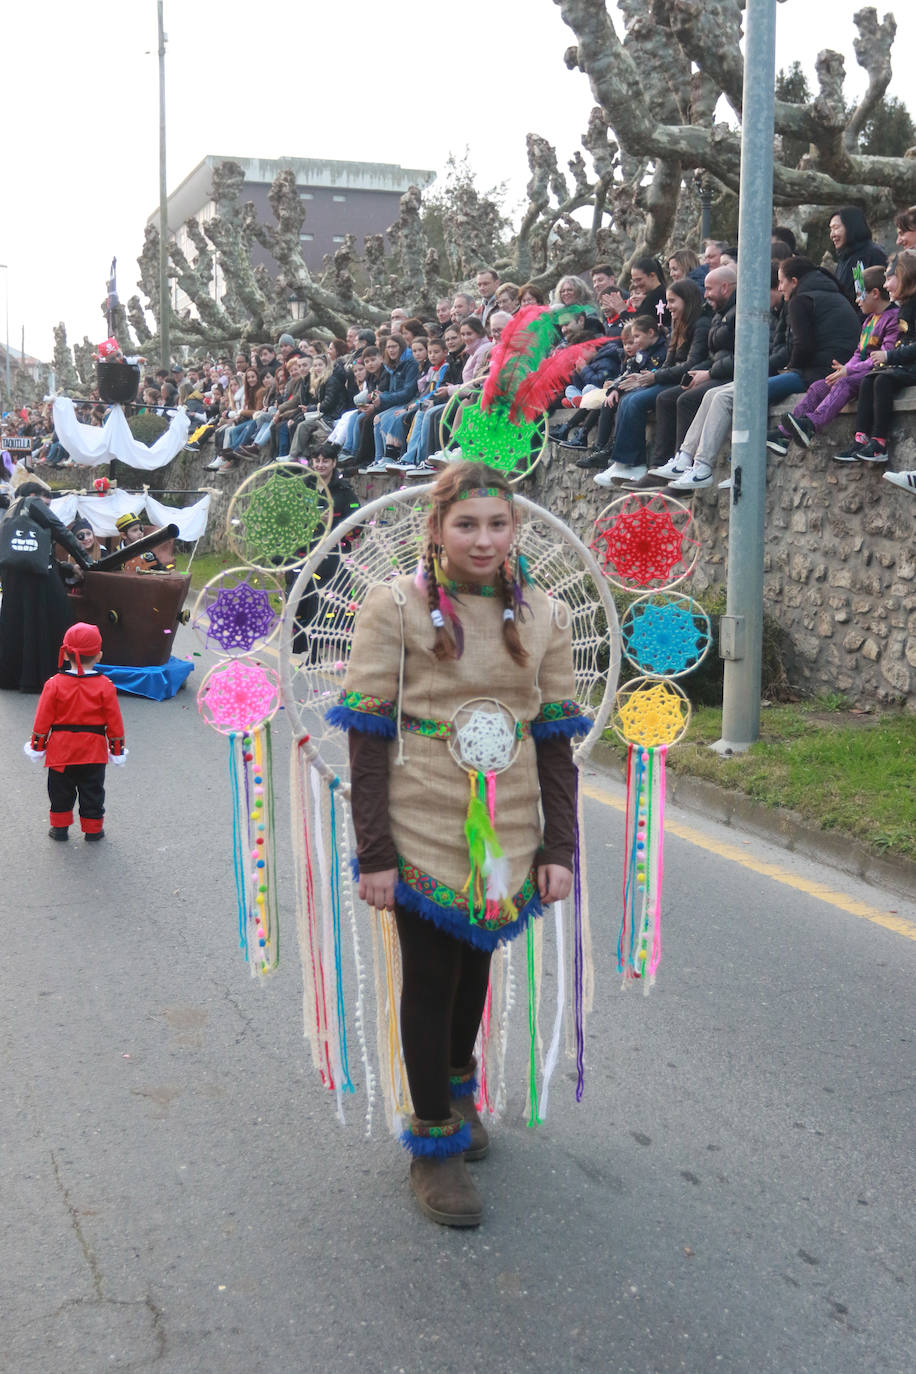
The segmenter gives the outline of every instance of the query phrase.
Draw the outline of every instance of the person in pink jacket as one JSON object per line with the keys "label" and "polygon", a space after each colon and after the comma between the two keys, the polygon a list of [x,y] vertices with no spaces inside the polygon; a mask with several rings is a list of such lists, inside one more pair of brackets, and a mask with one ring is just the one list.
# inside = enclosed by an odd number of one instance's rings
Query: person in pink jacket
{"label": "person in pink jacket", "polygon": [[874,266],[866,269],[863,276],[865,293],[860,306],[865,317],[856,353],[845,364],[834,360],[834,370],[825,379],[814,381],[792,411],[782,416],[775,430],[767,435],[767,449],[785,456],[793,439],[808,448],[816,434],[834,419],[857,394],[864,376],[872,370],[874,352],[893,349],[898,333],[899,309],[891,299],[885,283],[885,267]]}

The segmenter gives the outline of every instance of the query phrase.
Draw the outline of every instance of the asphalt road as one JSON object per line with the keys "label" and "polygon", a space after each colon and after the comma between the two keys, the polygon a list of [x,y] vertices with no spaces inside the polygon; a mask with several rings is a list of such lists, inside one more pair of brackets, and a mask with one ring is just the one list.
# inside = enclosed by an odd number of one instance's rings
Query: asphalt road
{"label": "asphalt road", "polygon": [[[366,1142],[357,1108],[343,1130],[314,1076],[301,1034],[301,980],[289,922],[284,966],[266,985],[253,982],[236,948],[224,742],[202,726],[188,689],[169,704],[122,698],[131,760],[109,774],[107,838],[97,845],[48,841],[42,772],[22,757],[36,699],[2,693],[3,956],[0,966],[2,1232],[0,1238],[0,1368],[13,1374],[93,1374],[105,1370],[154,1370],[169,1374],[290,1374],[294,1371],[554,1371],[911,1374],[916,1366],[914,1327],[914,1126],[913,975],[916,964],[916,905],[670,810],[662,966],[651,998],[621,991],[612,967],[622,843],[621,788],[596,774],[588,777],[589,878],[597,957],[597,1008],[588,1025],[586,1097],[576,1107],[570,1063],[552,1086],[549,1120],[536,1132],[524,1125],[522,1072],[488,1160],[476,1167],[488,1210],[477,1232],[445,1231],[422,1219],[407,1190],[405,1157],[381,1126]],[[276,747],[278,792],[286,779],[282,723]]]}

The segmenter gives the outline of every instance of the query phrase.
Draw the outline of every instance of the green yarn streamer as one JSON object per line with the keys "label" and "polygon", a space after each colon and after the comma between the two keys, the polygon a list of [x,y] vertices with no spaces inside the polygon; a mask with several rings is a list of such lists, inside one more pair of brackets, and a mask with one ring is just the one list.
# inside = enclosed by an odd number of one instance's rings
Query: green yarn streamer
{"label": "green yarn streamer", "polygon": [[[470,918],[473,923],[479,923],[474,911],[474,893],[478,878],[482,875],[483,868],[489,852],[495,859],[504,855],[491,822],[486,802],[486,779],[483,773],[477,772],[475,776],[476,788],[469,801],[464,828],[470,859],[471,877],[469,893],[469,908]],[[487,906],[484,882],[483,909]]]}
{"label": "green yarn streamer", "polygon": [[530,1046],[529,1059],[529,1092],[531,1111],[527,1124],[530,1129],[543,1123],[539,1115],[536,1070],[536,991],[534,948],[534,928],[533,921],[529,921],[526,932],[528,984],[528,1011]]}

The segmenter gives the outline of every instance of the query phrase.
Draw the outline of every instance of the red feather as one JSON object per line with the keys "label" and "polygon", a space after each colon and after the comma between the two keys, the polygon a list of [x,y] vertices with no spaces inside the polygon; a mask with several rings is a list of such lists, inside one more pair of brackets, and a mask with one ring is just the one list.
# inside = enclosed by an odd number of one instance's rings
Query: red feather
{"label": "red feather", "polygon": [[488,375],[481,397],[481,410],[487,410],[497,398],[510,398],[520,383],[539,365],[556,343],[557,331],[549,307],[531,306],[522,308],[506,326],[499,342],[491,351]]}
{"label": "red feather", "polygon": [[509,415],[510,420],[517,421],[519,411],[527,421],[534,421],[563,390],[581,362],[595,351],[597,340],[591,339],[587,342],[560,349],[544,362],[519,385],[512,400]]}

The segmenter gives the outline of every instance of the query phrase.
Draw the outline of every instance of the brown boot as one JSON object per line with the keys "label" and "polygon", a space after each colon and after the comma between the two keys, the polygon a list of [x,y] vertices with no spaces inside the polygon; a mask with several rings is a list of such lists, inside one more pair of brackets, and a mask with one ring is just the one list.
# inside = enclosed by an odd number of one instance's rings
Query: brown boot
{"label": "brown boot", "polygon": [[443,1158],[432,1156],[417,1156],[410,1163],[410,1185],[424,1214],[437,1224],[455,1227],[471,1227],[479,1225],[482,1219],[482,1199],[467,1168],[464,1156],[459,1154]]}
{"label": "brown boot", "polygon": [[469,1126],[470,1134],[470,1145],[465,1154],[465,1160],[472,1162],[482,1160],[489,1152],[489,1137],[488,1132],[479,1115],[475,1104],[475,1096],[479,1085],[476,1076],[477,1060],[473,1057],[465,1069],[450,1069],[450,1097],[452,1109],[460,1115]]}
{"label": "brown boot", "polygon": [[437,1224],[458,1227],[478,1226],[482,1219],[482,1199],[466,1167],[464,1152],[468,1142],[468,1129],[458,1113],[454,1113],[446,1122],[425,1122],[414,1116],[401,1139],[414,1156],[410,1166],[410,1185],[424,1214]]}

